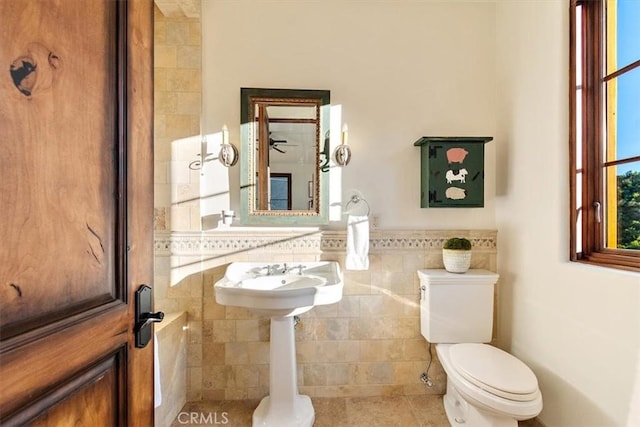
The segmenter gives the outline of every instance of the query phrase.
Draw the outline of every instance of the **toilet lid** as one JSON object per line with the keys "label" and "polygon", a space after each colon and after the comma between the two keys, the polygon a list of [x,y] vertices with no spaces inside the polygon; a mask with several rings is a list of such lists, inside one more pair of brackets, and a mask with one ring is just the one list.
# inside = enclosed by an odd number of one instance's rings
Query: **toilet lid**
{"label": "toilet lid", "polygon": [[495,395],[512,400],[523,401],[533,400],[538,392],[538,383],[535,375],[528,366],[510,354],[490,345],[474,343],[453,344],[449,352],[452,364],[461,376],[475,385]]}

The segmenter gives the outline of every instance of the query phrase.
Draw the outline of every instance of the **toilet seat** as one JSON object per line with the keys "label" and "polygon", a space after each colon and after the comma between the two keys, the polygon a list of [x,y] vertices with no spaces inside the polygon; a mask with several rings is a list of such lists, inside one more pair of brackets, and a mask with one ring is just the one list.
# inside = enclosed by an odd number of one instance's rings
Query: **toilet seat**
{"label": "toilet seat", "polygon": [[[542,397],[539,388],[532,394],[530,400],[516,400],[512,398],[505,398],[475,384],[465,378],[462,374],[462,369],[458,369],[454,367],[455,363],[451,360],[451,348],[461,344],[443,344],[441,343],[436,345],[436,350],[438,357],[447,376],[447,395],[451,390],[458,394],[472,406],[497,414],[517,420],[523,420],[535,417],[541,412],[543,405]],[[494,389],[499,388],[492,384]]]}
{"label": "toilet seat", "polygon": [[535,375],[528,366],[510,354],[490,345],[475,343],[461,343],[450,346],[449,354],[452,367],[465,379],[476,386],[496,396],[515,401],[526,402],[534,400],[539,396],[539,390],[537,380]]}

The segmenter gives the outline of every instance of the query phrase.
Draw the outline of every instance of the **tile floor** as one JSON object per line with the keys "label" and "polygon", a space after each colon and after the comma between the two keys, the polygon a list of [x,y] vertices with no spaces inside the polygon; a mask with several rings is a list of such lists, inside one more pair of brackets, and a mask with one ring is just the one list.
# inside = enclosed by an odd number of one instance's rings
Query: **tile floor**
{"label": "tile floor", "polygon": [[[340,398],[312,398],[316,416],[314,427],[385,427],[392,426],[415,427],[449,427],[442,403],[442,396],[399,396],[395,397],[362,397]],[[187,403],[172,425],[172,427],[222,425],[232,427],[251,427],[252,414],[259,402],[258,400],[236,400],[234,401],[219,401]],[[535,425],[530,422],[520,422],[519,427],[527,427]]]}

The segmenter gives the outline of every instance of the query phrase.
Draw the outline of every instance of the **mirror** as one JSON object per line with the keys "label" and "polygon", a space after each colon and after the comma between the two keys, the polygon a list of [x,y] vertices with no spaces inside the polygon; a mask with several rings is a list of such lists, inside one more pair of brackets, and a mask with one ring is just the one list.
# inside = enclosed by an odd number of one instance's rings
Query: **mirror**
{"label": "mirror", "polygon": [[329,121],[330,92],[325,90],[263,89],[257,88],[241,88],[241,223],[246,224],[319,225],[328,223],[328,201]]}

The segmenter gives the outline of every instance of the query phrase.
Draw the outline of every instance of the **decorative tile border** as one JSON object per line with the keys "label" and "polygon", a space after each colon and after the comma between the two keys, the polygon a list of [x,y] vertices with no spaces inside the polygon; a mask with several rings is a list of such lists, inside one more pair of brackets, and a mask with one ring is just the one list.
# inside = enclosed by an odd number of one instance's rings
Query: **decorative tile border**
{"label": "decorative tile border", "polygon": [[[474,250],[496,250],[497,246],[497,232],[490,230],[413,230],[409,231],[377,230],[370,234],[370,251],[383,250],[440,250],[447,239],[452,236],[465,237],[471,240]],[[328,251],[335,250],[342,251],[346,250],[346,232],[334,232],[332,231],[323,233],[322,246],[323,251]]]}
{"label": "decorative tile border", "polygon": [[[156,256],[183,255],[202,255],[232,253],[250,251],[311,253],[332,252],[344,252],[346,248],[346,232],[341,230],[330,230],[290,231],[285,229],[271,231],[255,230],[230,231],[218,232],[176,232],[156,231],[154,245]],[[370,233],[370,252],[396,250],[403,251],[422,250],[440,250],[447,238],[454,236],[465,237],[471,240],[474,250],[494,252],[497,250],[497,230],[375,230]]]}

